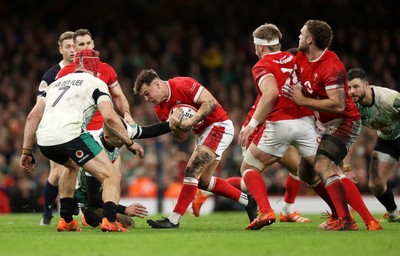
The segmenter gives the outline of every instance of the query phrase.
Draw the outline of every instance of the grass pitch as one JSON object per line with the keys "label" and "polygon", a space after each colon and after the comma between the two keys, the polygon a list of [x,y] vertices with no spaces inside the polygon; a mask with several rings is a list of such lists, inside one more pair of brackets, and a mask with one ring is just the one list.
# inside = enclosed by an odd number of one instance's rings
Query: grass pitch
{"label": "grass pitch", "polygon": [[[358,231],[337,232],[320,230],[316,227],[323,221],[319,215],[303,215],[313,219],[312,223],[277,223],[257,231],[248,231],[243,229],[248,223],[247,215],[243,212],[219,212],[197,218],[190,215],[185,215],[179,229],[167,230],[152,229],[147,226],[146,220],[135,218],[136,228],[131,229],[129,233],[104,233],[98,228],[83,227],[83,232],[56,232],[56,226],[60,217],[56,216],[50,226],[38,226],[41,216],[37,214],[16,214],[0,216],[0,255],[8,256],[15,255],[48,255],[67,256],[92,255],[114,255],[118,256],[127,255],[179,255],[200,256],[215,255],[221,256],[228,255],[252,256],[261,255],[341,255],[364,255],[383,255],[387,256],[400,254],[400,223],[383,223],[383,231],[368,231],[359,217],[355,216],[359,227]],[[159,214],[150,218],[160,218]]]}

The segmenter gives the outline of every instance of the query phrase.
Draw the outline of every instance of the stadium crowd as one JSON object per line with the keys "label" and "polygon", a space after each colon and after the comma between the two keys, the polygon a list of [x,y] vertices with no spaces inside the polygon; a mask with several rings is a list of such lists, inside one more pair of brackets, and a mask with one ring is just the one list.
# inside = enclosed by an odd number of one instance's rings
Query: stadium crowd
{"label": "stadium crowd", "polygon": [[[180,76],[191,76],[204,85],[220,102],[235,125],[235,140],[224,154],[217,174],[222,177],[238,176],[242,158],[241,149],[236,142],[238,133],[256,94],[250,69],[257,60],[254,51],[251,34],[255,27],[264,22],[272,22],[280,26],[283,34],[282,49],[288,49],[297,46],[299,32],[302,25],[308,18],[316,18],[328,21],[335,33],[332,49],[338,54],[347,69],[361,67],[369,74],[369,82],[400,91],[400,30],[395,27],[396,9],[376,1],[371,1],[367,4],[362,1],[321,1],[314,0],[298,1],[291,6],[282,6],[281,1],[268,1],[268,8],[261,8],[266,1],[214,1],[212,5],[206,1],[157,0],[153,1],[114,1],[111,13],[101,0],[95,8],[91,8],[91,1],[80,2],[78,8],[67,1],[60,1],[37,8],[33,2],[16,1],[0,3],[0,212],[40,212],[43,205],[41,193],[49,171],[49,163],[35,147],[36,171],[28,176],[19,170],[19,159],[25,120],[36,100],[40,80],[46,70],[60,61],[61,57],[57,50],[57,38],[63,31],[90,28],[96,42],[95,48],[101,51],[100,59],[115,67],[122,88],[131,105],[132,115],[137,123],[144,125],[157,122],[152,106],[132,93],[133,83],[140,69],[151,68],[157,70],[161,78]],[[123,196],[161,196],[168,187],[181,178],[190,152],[193,138],[183,142],[175,140],[171,134],[139,141],[145,150],[145,159],[140,159],[130,154],[122,154],[123,172]],[[356,153],[352,161],[353,170],[358,174],[358,187],[362,193],[369,194],[367,171],[370,157],[376,138],[375,131],[364,128],[355,145]],[[270,194],[283,194],[287,170],[275,163],[264,175]],[[400,164],[389,184],[396,196],[400,194]],[[312,194],[311,190],[303,186],[301,194]],[[314,8],[318,13],[307,12]]]}

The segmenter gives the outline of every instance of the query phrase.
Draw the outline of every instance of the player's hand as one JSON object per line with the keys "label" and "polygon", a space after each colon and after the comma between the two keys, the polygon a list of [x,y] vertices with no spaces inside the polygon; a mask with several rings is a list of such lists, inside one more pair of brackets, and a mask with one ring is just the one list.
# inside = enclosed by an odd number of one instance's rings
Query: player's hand
{"label": "player's hand", "polygon": [[127,149],[133,153],[133,154],[137,155],[141,158],[143,158],[144,154],[144,151],[142,147],[137,143],[133,143],[132,145],[128,147],[127,145]]}
{"label": "player's hand", "polygon": [[189,136],[190,131],[189,130],[185,130],[181,129],[178,127],[174,127],[170,125],[171,132],[174,137],[180,140],[186,140]]}
{"label": "player's hand", "polygon": [[344,173],[346,177],[350,179],[352,181],[354,181],[352,182],[356,184],[358,183],[358,179],[356,173],[353,171],[348,171],[350,172],[346,172]]}
{"label": "player's hand", "polygon": [[238,144],[242,147],[246,147],[248,140],[248,139],[253,132],[255,131],[255,127],[253,127],[249,125],[245,126],[247,127],[243,127],[239,134],[238,140]]}
{"label": "player's hand", "polygon": [[134,203],[126,207],[125,212],[125,214],[131,217],[136,217],[143,218],[147,216],[148,214],[147,208],[144,206],[138,203]]}
{"label": "player's hand", "polygon": [[35,160],[32,154],[22,154],[20,158],[20,166],[21,170],[26,172],[29,173],[35,169]]}
{"label": "player's hand", "polygon": [[170,115],[168,119],[170,128],[172,129],[175,128],[179,128],[181,124],[183,117],[183,112],[182,110],[178,108],[179,109],[175,109],[171,115]]}
{"label": "player's hand", "polygon": [[169,126],[174,137],[179,139],[181,140],[185,140],[188,138],[189,134],[189,130],[186,130],[181,128],[183,121],[182,122],[183,115],[183,111],[180,109],[176,109],[169,117]]}
{"label": "player's hand", "polygon": [[124,116],[124,121],[129,124],[135,124],[135,122],[132,117],[130,113],[126,113]]}
{"label": "player's hand", "polygon": [[304,96],[302,92],[302,88],[300,84],[295,85],[291,85],[285,84],[282,88],[283,95],[288,98],[292,100],[295,104],[301,106],[304,101],[305,96]]}
{"label": "player's hand", "polygon": [[193,129],[194,125],[193,119],[192,118],[187,120],[181,121],[179,128],[183,130],[189,130]]}

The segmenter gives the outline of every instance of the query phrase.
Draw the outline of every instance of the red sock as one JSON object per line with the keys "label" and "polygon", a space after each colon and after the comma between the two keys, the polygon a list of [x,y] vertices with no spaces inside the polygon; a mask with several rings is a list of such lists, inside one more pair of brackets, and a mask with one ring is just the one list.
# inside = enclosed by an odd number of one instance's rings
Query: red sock
{"label": "red sock", "polygon": [[331,210],[333,219],[338,217],[335,206],[331,198],[330,197],[328,192],[323,182],[321,181],[320,181],[317,186],[313,187],[313,189],[328,205]]}
{"label": "red sock", "polygon": [[252,196],[253,196],[256,201],[261,213],[266,213],[271,210],[271,207],[268,198],[267,188],[261,174],[256,170],[251,170],[251,169],[245,171],[245,176],[244,174],[243,179],[246,185],[248,190]]}
{"label": "red sock", "polygon": [[242,178],[240,177],[232,177],[227,179],[226,178],[226,182],[227,182],[237,189],[241,190],[241,182]]}
{"label": "red sock", "polygon": [[292,204],[295,202],[295,198],[296,198],[299,192],[302,182],[301,180],[297,180],[294,178],[289,174],[287,177],[285,185],[285,191],[284,202]]}
{"label": "red sock", "polygon": [[242,193],[241,191],[230,184],[227,181],[220,178],[214,177],[215,184],[211,191],[212,192],[218,195],[226,197],[231,199],[235,201],[239,201],[239,199]]}
{"label": "red sock", "polygon": [[371,221],[372,221],[376,220],[374,218],[369,211],[364,202],[358,189],[354,183],[349,179],[345,177],[341,179],[346,191],[346,198],[349,205],[361,216],[363,220],[366,225]]}
{"label": "red sock", "polygon": [[[173,211],[174,212],[179,214],[183,216],[186,211],[188,207],[195,197],[198,187],[198,183],[192,182],[186,182],[185,180],[188,178],[185,178],[181,191],[179,195],[177,203]],[[190,178],[188,179],[193,179],[197,180],[194,178]]]}
{"label": "red sock", "polygon": [[338,178],[330,182],[326,187],[326,188],[332,201],[333,202],[338,215],[338,217],[340,217],[347,220],[350,220],[350,213],[347,205],[345,188],[338,175],[334,175],[328,178]]}

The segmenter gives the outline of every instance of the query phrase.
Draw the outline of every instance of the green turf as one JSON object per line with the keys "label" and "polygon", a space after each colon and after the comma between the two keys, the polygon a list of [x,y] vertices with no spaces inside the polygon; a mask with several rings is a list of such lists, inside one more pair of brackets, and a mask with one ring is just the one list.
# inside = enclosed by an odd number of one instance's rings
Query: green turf
{"label": "green turf", "polygon": [[273,255],[353,255],[373,256],[384,255],[400,255],[400,223],[383,223],[384,231],[367,231],[361,220],[356,216],[356,220],[359,225],[359,230],[354,232],[331,232],[320,230],[317,227],[321,220],[319,215],[304,215],[313,219],[313,223],[276,223],[259,231],[247,231],[243,229],[247,224],[247,218],[244,212],[220,212],[198,218],[186,214],[179,229],[171,230],[159,230],[149,228],[144,220],[135,218],[136,228],[127,233],[104,233],[98,228],[91,228],[83,227],[83,232],[56,232],[56,225],[59,217],[54,218],[51,226],[39,226],[40,215],[34,214],[0,215],[0,255],[55,255],[59,256],[66,255],[70,256],[87,255],[108,255],[112,256],[129,255],[187,255],[191,256],[200,255],[227,255],[231,256],[238,255],[244,256]]}

